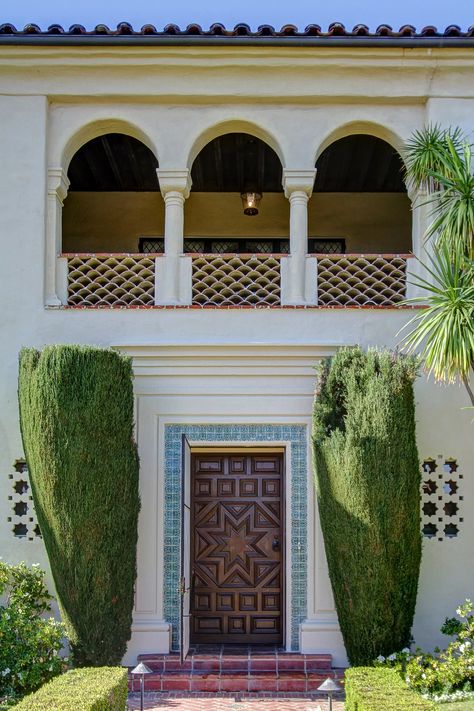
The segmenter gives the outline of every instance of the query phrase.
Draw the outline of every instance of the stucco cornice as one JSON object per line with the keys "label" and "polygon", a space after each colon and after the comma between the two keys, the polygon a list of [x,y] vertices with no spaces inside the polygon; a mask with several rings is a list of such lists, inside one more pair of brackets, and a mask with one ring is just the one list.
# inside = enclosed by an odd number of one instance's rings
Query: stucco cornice
{"label": "stucco cornice", "polygon": [[[46,94],[51,101],[77,101],[78,97],[94,97],[99,101],[132,99],[136,101],[145,101],[181,103],[224,103],[233,104],[250,99],[259,103],[316,103],[331,100],[353,102],[362,96],[364,103],[382,100],[386,103],[401,103],[423,101],[428,97],[470,98],[474,97],[474,52],[465,48],[445,50],[388,48],[383,51],[366,48],[310,48],[270,47],[266,48],[196,47],[163,47],[158,51],[151,47],[91,47],[87,53],[79,47],[8,47],[0,45],[1,86],[3,94],[26,95]],[[252,81],[242,82],[242,72],[252,70]],[[257,63],[259,70],[256,75],[253,69]]]}
{"label": "stucco cornice", "polygon": [[332,356],[344,344],[283,344],[262,343],[258,344],[147,344],[137,345],[117,344],[112,347],[132,358],[135,376],[142,376],[176,374],[226,374],[230,377],[241,375],[270,375],[282,372],[302,375],[315,378],[314,366],[322,358]]}

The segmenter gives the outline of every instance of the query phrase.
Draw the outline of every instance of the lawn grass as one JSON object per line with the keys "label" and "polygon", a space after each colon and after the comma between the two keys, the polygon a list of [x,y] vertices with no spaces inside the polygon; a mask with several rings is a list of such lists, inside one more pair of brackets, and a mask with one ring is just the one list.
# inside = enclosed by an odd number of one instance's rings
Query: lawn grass
{"label": "lawn grass", "polygon": [[440,711],[474,711],[474,700],[470,699],[470,700],[460,702],[448,703],[438,704]]}

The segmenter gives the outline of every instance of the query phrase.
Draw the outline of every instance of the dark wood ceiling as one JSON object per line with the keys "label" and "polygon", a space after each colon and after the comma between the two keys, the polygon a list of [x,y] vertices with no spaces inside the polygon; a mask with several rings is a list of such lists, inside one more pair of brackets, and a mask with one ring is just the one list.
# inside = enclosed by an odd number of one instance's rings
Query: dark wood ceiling
{"label": "dark wood ceiling", "polygon": [[256,190],[260,192],[282,192],[282,168],[279,158],[270,146],[259,139],[248,134],[238,133],[229,133],[215,139],[206,145],[201,151],[194,162],[191,173],[193,182],[192,190],[198,192],[241,192],[247,190]]}
{"label": "dark wood ceiling", "polygon": [[[238,192],[255,189],[264,192],[282,192],[282,166],[276,153],[263,141],[247,134],[232,133],[216,138],[205,146],[195,160],[192,168],[193,192]],[[158,164],[152,151],[137,139],[121,134],[108,134],[92,140],[83,146],[74,156],[68,170],[71,191],[158,191],[159,187],[156,171]],[[402,162],[398,153],[386,141],[364,134],[357,134],[342,139],[330,145],[318,159],[315,192],[405,192],[402,170]]]}
{"label": "dark wood ceiling", "polygon": [[93,139],[81,147],[72,158],[68,171],[71,191],[158,191],[159,187],[156,171],[158,163],[152,151],[140,141],[127,135],[112,133]]}
{"label": "dark wood ceiling", "polygon": [[315,184],[315,192],[405,192],[406,188],[403,180],[402,161],[399,154],[386,142],[376,137],[364,134],[354,134],[341,139],[330,145],[321,155],[316,163],[317,173]]}

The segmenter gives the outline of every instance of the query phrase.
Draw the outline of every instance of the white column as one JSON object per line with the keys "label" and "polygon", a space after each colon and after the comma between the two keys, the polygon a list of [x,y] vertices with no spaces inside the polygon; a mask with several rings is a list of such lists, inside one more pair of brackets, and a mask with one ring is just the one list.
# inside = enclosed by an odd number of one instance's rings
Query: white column
{"label": "white column", "polygon": [[50,167],[48,171],[48,183],[46,223],[45,258],[45,305],[50,307],[59,306],[63,303],[59,297],[58,292],[64,297],[65,285],[57,283],[57,278],[62,277],[64,270],[57,270],[57,260],[61,251],[62,233],[62,208],[69,186],[69,181],[66,173],[62,167]]}
{"label": "white column", "polygon": [[430,258],[433,254],[433,246],[435,237],[426,238],[426,234],[430,220],[429,214],[433,207],[433,204],[426,204],[427,194],[425,190],[419,189],[408,194],[412,204],[412,251],[416,258],[412,258],[408,260],[407,269],[407,298],[414,298],[423,297],[426,293],[422,288],[411,282],[413,277],[420,276],[431,282],[431,276],[424,267],[425,265],[432,269]]}
{"label": "white column", "polygon": [[[300,171],[284,169],[283,184],[285,195],[289,200],[290,206],[289,236],[290,240],[290,255],[282,263],[282,304],[296,304],[316,303],[316,270],[307,269],[308,233],[308,202],[312,192],[316,173],[315,169]],[[312,283],[312,274],[314,270],[314,289]]]}
{"label": "white column", "polygon": [[184,227],[184,203],[189,194],[191,186],[190,170],[176,170],[158,169],[157,173],[165,205],[165,221],[164,232],[165,254],[157,268],[156,304],[180,304],[189,302],[187,298],[183,301],[183,295],[187,296],[190,292],[182,282],[186,279],[189,269],[186,260],[191,259],[185,257],[183,253]]}
{"label": "white column", "polygon": [[303,190],[294,190],[288,194],[290,205],[290,252],[291,256],[299,256],[306,255],[307,251],[308,227],[308,211],[307,207],[310,196]]}
{"label": "white column", "polygon": [[176,190],[170,190],[163,194],[165,205],[165,227],[164,231],[165,253],[166,256],[177,256],[183,253],[184,225],[184,204],[186,197],[183,193]]}

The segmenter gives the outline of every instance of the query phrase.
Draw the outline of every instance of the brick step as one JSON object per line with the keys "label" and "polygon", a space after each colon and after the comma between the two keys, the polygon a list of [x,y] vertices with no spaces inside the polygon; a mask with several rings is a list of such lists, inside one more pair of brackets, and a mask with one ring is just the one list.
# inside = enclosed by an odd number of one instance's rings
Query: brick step
{"label": "brick step", "polygon": [[[329,676],[342,680],[345,670],[322,670],[318,673],[308,672],[283,671],[278,673],[272,672],[236,673],[226,670],[222,673],[215,673],[191,672],[182,670],[178,672],[158,673],[148,674],[145,678],[145,690],[159,692],[207,692],[211,693],[228,692],[316,692],[321,683]],[[139,691],[140,685],[139,679],[129,681],[129,691]]]}
{"label": "brick step", "polygon": [[269,672],[277,674],[283,672],[291,671],[305,673],[317,673],[332,670],[332,656],[328,654],[268,653],[252,652],[251,653],[229,654],[190,654],[182,665],[178,654],[161,655],[157,654],[143,654],[138,656],[138,661],[144,663],[154,672],[160,674],[179,672],[219,674],[226,673],[236,673],[251,674],[257,672]]}

